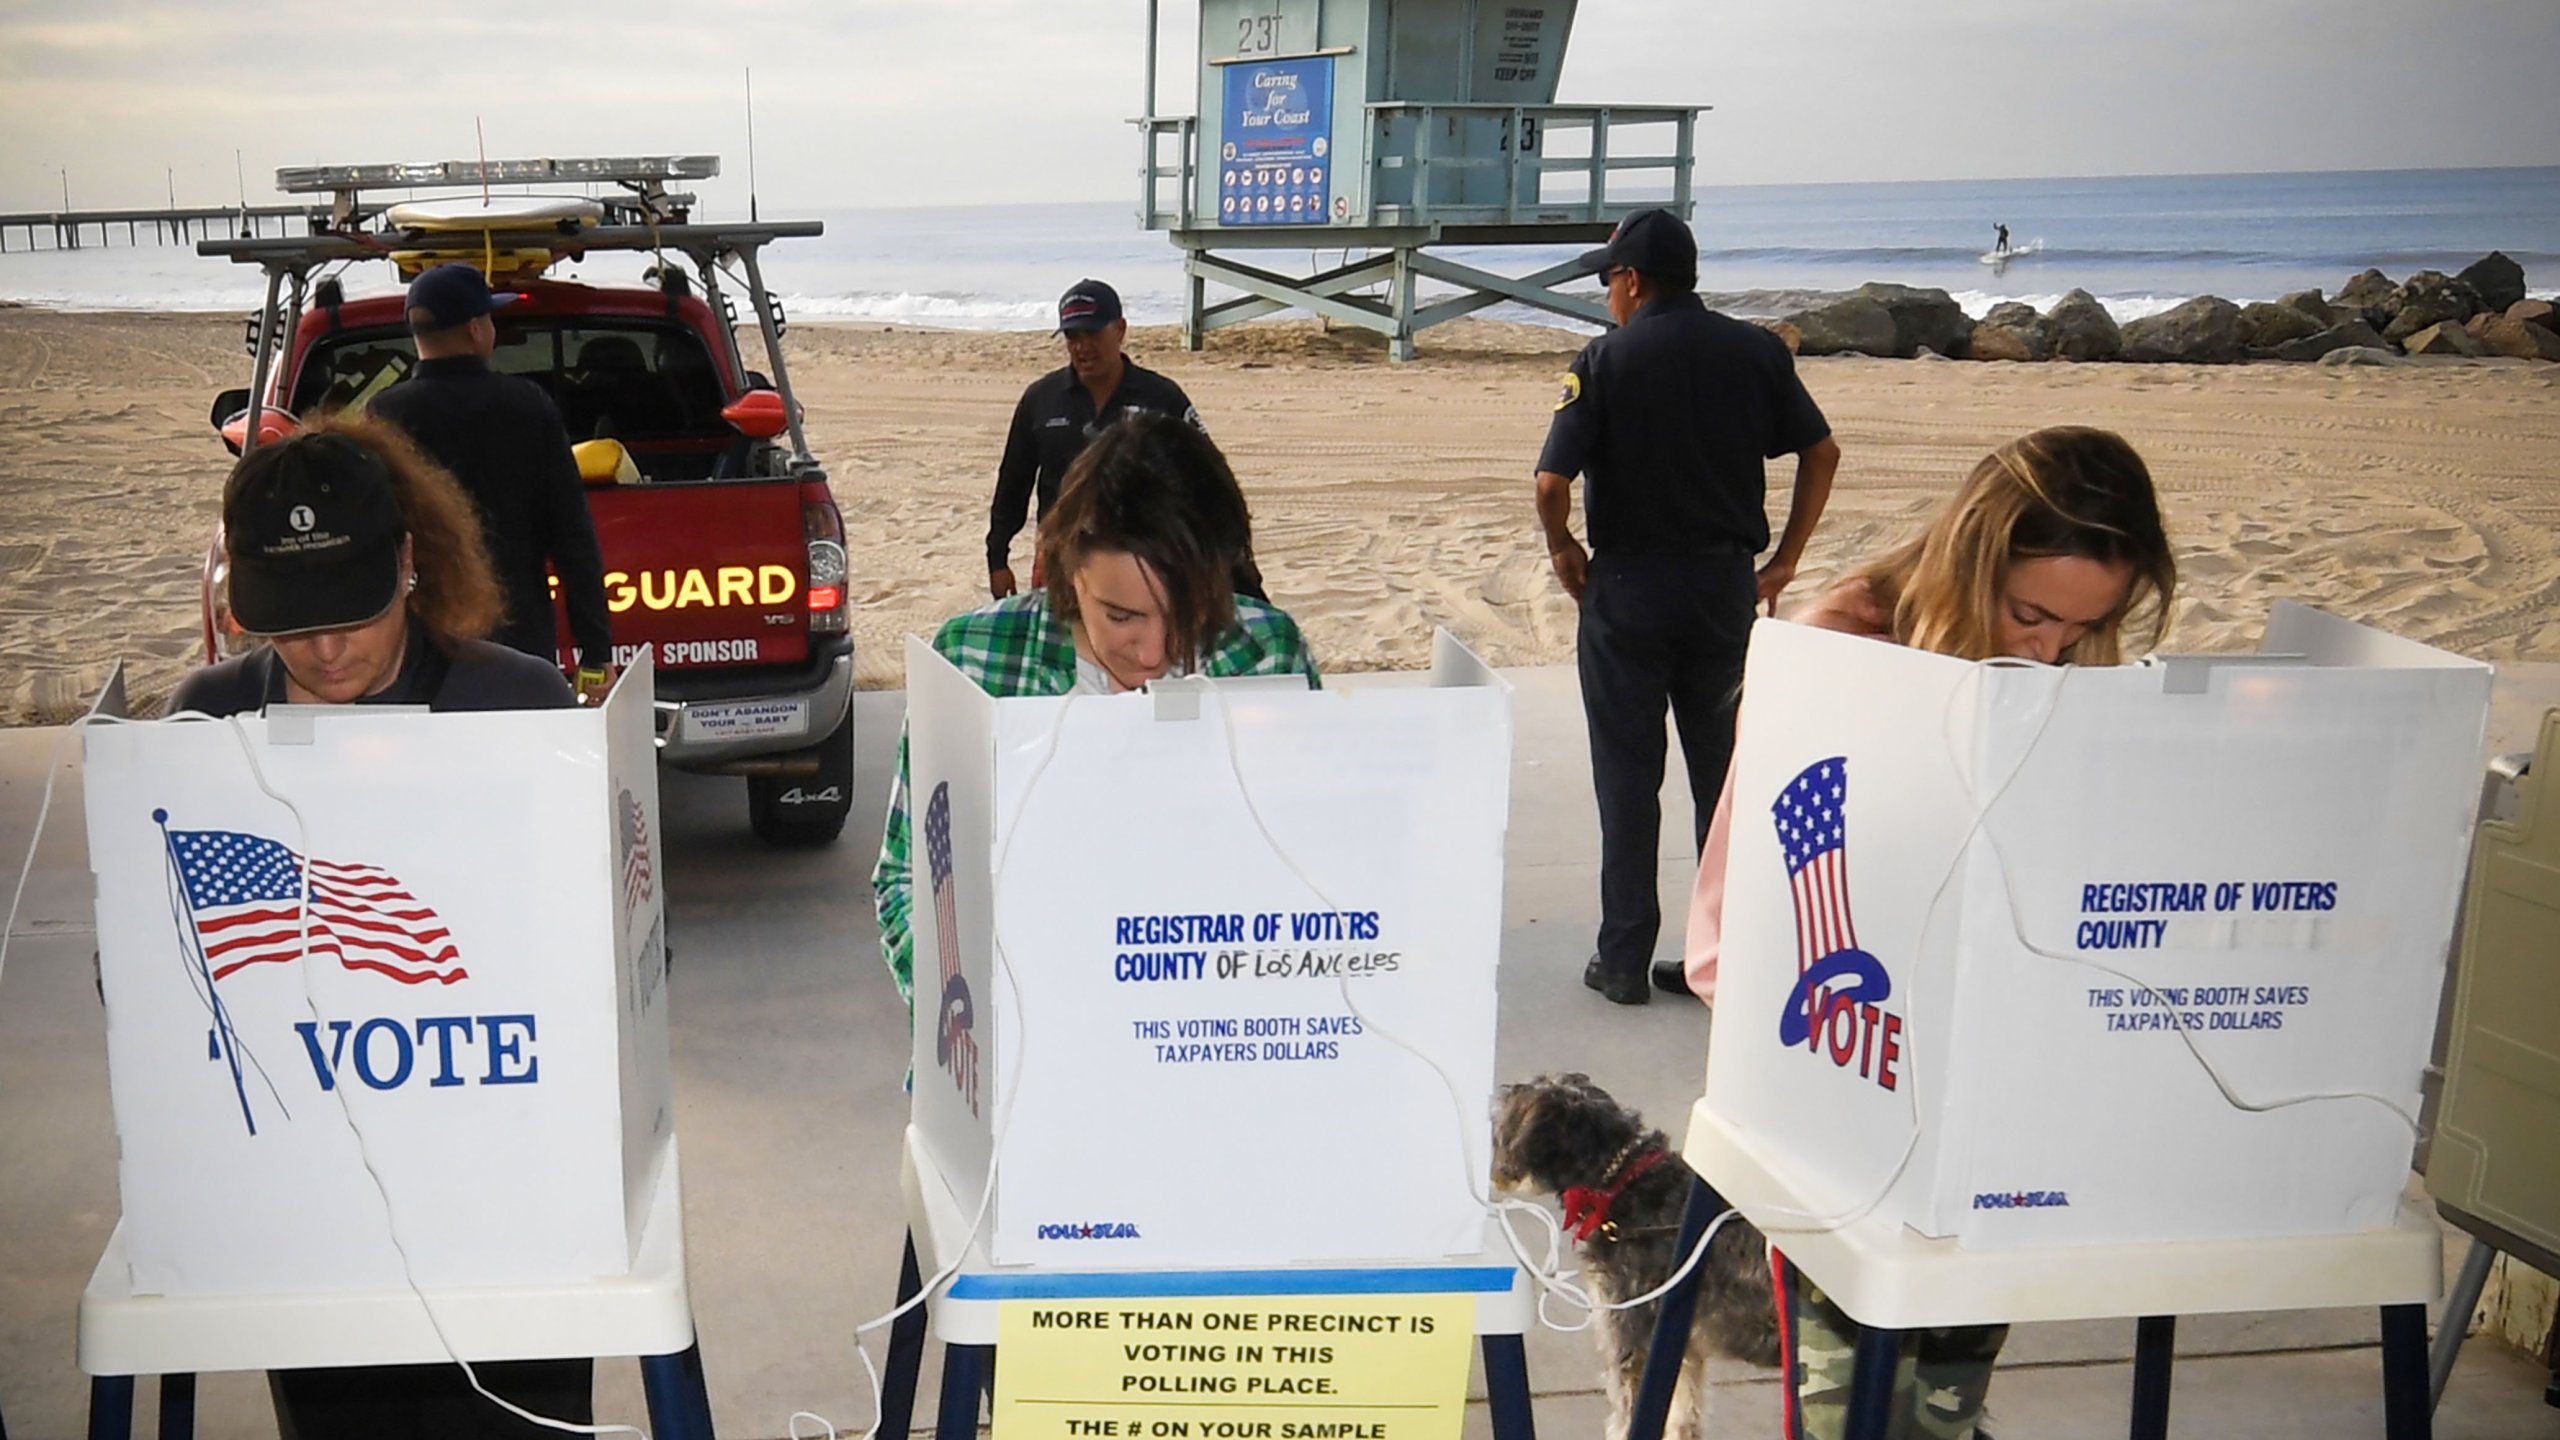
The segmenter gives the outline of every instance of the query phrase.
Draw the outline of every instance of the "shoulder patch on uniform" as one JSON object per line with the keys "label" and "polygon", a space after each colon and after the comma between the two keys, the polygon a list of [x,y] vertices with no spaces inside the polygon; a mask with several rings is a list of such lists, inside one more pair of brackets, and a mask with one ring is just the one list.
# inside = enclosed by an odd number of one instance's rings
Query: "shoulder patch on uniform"
{"label": "shoulder patch on uniform", "polygon": [[1554,409],[1560,411],[1575,403],[1582,395],[1582,378],[1578,373],[1567,372],[1563,377]]}

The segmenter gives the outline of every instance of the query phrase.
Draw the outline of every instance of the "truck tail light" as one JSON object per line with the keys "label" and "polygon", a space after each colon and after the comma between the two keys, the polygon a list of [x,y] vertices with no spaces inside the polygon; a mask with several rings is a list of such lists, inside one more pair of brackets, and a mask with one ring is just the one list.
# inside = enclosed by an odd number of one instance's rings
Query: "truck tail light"
{"label": "truck tail light", "polygon": [[850,613],[845,594],[848,566],[841,515],[822,481],[802,486],[802,513],[808,549],[808,581],[806,590],[810,632],[817,634],[843,633],[849,630]]}

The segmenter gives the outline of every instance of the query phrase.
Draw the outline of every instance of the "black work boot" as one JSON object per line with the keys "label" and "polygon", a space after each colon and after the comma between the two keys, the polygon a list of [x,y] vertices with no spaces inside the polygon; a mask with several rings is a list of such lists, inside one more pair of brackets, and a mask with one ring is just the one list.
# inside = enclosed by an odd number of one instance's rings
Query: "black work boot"
{"label": "black work boot", "polygon": [[1643,971],[1630,974],[1613,973],[1604,968],[1601,957],[1595,953],[1586,964],[1583,979],[1586,986],[1598,992],[1614,1003],[1622,1005],[1641,1005],[1649,1003],[1652,994]]}

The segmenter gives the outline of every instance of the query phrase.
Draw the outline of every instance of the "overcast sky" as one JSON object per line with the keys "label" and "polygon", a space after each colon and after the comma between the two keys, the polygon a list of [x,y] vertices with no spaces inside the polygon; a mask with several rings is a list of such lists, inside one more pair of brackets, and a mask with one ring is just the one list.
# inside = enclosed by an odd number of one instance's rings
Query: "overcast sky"
{"label": "overcast sky", "polygon": [[[254,203],[280,164],[464,158],[481,122],[490,156],[712,151],[728,169],[702,191],[716,212],[742,206],[747,165],[743,71],[753,66],[758,184],[767,213],[817,207],[1134,199],[1145,0],[618,0],[558,5],[320,3],[316,0],[0,0],[0,211],[57,207],[65,171],[75,208],[155,206],[232,200],[236,149]],[[2560,164],[2560,0],[1583,0],[1559,99],[1714,105],[1701,130],[1702,184]],[[1195,0],[1165,0],[1165,113],[1190,112]]]}

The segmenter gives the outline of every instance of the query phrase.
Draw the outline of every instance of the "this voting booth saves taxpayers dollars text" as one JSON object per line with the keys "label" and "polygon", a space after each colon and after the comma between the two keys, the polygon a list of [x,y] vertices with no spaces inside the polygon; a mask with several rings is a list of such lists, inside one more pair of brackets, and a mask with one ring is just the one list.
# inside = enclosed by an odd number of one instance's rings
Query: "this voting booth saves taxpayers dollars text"
{"label": "this voting booth saves taxpayers dollars text", "polygon": [[1429,685],[1310,690],[1302,677],[1161,681],[1144,693],[993,700],[921,641],[908,642],[910,810],[914,826],[914,1129],[964,1213],[975,1213],[994,1164],[989,1253],[994,1264],[1099,1267],[1430,1258],[1479,1250],[1488,1148],[1511,726],[1509,687],[1443,633]]}
{"label": "this voting booth saves taxpayers dollars text", "polygon": [[553,1283],[627,1274],[671,1136],[662,890],[649,666],[630,669],[600,709],[426,715],[359,706],[281,706],[233,721],[178,720],[88,730],[84,781],[127,1249],[137,1293],[196,1296]]}
{"label": "this voting booth saves taxpayers dollars text", "polygon": [[2477,787],[2491,678],[2489,667],[2285,603],[2273,612],[2259,653],[2085,669],[1968,662],[1774,621],[1755,628],[1740,716],[1715,1034],[1703,1104],[1819,1215],[1754,1215],[1773,1230],[1838,1223],[1863,1208],[1973,1249],[2336,1234],[2390,1225],[2400,1202]]}

